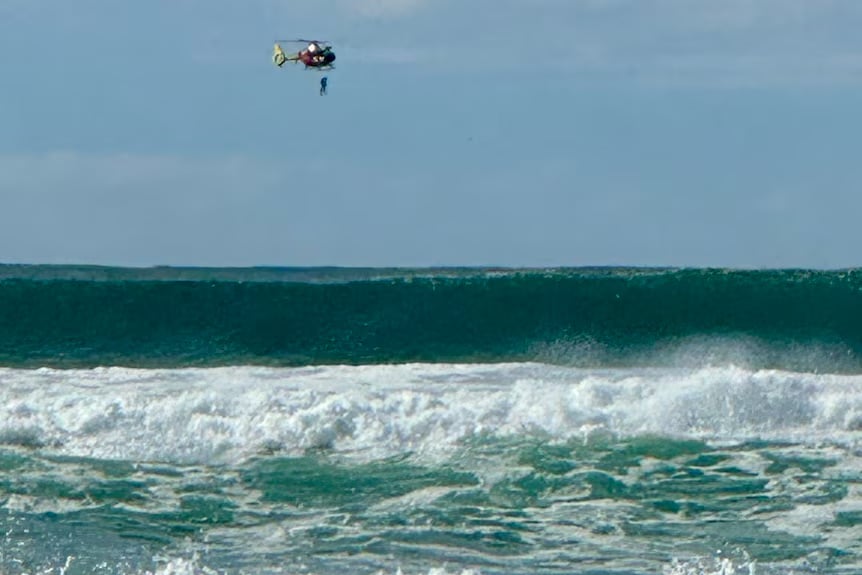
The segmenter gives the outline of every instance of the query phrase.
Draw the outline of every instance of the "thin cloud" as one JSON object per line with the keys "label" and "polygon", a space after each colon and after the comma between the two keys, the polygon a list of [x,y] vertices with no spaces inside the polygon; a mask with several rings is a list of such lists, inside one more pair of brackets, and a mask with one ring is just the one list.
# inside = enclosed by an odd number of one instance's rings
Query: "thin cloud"
{"label": "thin cloud", "polygon": [[597,32],[582,27],[572,36],[593,44],[592,54],[601,54],[601,64],[608,68],[626,70],[639,78],[654,82],[730,85],[804,84],[815,85],[858,81],[862,54],[862,46],[855,31],[862,22],[862,4],[844,0],[824,0],[816,2],[805,0],[724,0],[717,2],[702,0],[626,1],[592,2],[594,12],[613,24]]}
{"label": "thin cloud", "polygon": [[[231,261],[253,263],[244,250],[257,254],[267,249],[265,240],[280,231],[275,220],[280,209],[272,206],[284,201],[285,191],[298,176],[291,166],[236,156],[214,156],[210,157],[122,154],[84,154],[72,152],[55,152],[43,154],[0,156],[0,189],[4,190],[4,208],[0,215],[0,261],[57,263],[88,262],[128,265],[150,265],[167,263]],[[260,205],[268,206],[267,211],[256,209]]]}
{"label": "thin cloud", "polygon": [[[433,23],[449,44],[467,37],[473,54],[507,54],[506,58],[486,59],[478,70],[528,67],[589,77],[613,77],[652,84],[711,86],[770,85],[828,85],[859,82],[862,39],[857,32],[862,22],[862,3],[854,0],[535,0],[484,0],[466,5],[445,27],[438,19]],[[423,37],[425,46],[436,46],[434,37],[418,29],[416,37]]]}
{"label": "thin cloud", "polygon": [[92,190],[122,192],[131,189],[143,189],[152,184],[182,182],[215,184],[233,181],[244,182],[252,173],[260,177],[271,174],[265,163],[240,156],[204,158],[187,158],[164,155],[143,155],[122,153],[112,154],[84,154],[68,151],[56,151],[43,154],[0,155],[0,184],[7,189],[24,191],[51,190],[54,185],[60,186],[73,182],[85,184]]}
{"label": "thin cloud", "polygon": [[422,8],[428,3],[427,0],[338,0],[338,5],[342,9],[363,17],[377,18],[402,17],[412,13]]}

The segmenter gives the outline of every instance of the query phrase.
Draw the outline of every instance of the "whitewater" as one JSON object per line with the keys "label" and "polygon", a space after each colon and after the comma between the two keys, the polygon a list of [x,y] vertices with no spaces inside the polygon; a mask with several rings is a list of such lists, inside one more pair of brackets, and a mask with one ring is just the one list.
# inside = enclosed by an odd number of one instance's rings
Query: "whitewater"
{"label": "whitewater", "polygon": [[[742,367],[589,369],[532,363],[150,369],[125,368],[0,370],[0,480],[6,492],[2,567],[9,573],[176,573],[680,573],[859,573],[862,547],[862,376],[747,369]],[[36,537],[41,553],[24,543]]]}
{"label": "whitewater", "polygon": [[815,444],[826,442],[856,450],[862,440],[862,375],[825,375],[724,367],[692,369],[585,369],[536,364],[408,364],[381,366],[330,366],[299,368],[240,367],[168,369],[97,368],[92,370],[0,369],[0,440],[6,445],[49,447],[55,453],[79,457],[154,460],[182,463],[239,464],[261,452],[300,455],[310,449],[325,449],[334,454],[361,460],[390,457],[407,451],[432,460],[446,456],[466,439],[482,436],[498,438],[536,436],[550,441],[589,440],[591,436],[606,434],[621,438],[652,435],[719,442],[766,440]]}

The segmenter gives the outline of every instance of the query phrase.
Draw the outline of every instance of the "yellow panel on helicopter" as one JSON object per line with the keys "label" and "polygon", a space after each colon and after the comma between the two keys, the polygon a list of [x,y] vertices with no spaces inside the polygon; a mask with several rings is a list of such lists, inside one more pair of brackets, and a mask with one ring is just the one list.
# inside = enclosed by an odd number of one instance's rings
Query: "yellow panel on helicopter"
{"label": "yellow panel on helicopter", "polygon": [[278,43],[275,43],[274,48],[273,58],[273,62],[280,67],[288,60],[284,52]]}

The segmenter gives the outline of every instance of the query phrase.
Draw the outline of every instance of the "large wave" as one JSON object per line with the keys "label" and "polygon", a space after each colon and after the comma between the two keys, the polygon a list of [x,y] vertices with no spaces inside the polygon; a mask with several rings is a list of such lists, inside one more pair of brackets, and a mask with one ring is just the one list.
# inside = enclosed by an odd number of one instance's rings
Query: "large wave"
{"label": "large wave", "polygon": [[159,367],[249,365],[285,366],[422,362],[539,362],[587,367],[671,366],[734,362],[748,367],[862,373],[862,275],[854,272],[599,269],[527,270],[398,270],[278,269],[218,270],[15,267],[0,268],[0,364],[12,367],[91,367],[109,365]]}

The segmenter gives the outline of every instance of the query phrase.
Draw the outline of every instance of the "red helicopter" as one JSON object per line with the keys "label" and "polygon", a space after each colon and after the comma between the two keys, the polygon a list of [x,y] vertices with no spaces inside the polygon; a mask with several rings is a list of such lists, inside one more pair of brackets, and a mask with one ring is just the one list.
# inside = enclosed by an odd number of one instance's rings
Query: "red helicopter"
{"label": "red helicopter", "polygon": [[[336,60],[336,55],[329,44],[321,41],[297,39],[298,40],[280,40],[276,42],[274,46],[273,61],[278,67],[282,67],[286,62],[290,61],[295,63],[301,62],[305,65],[305,69],[324,70],[330,70],[335,68],[332,62]],[[280,43],[297,43],[306,44],[305,48],[298,50],[294,55],[288,56],[281,47]]]}

